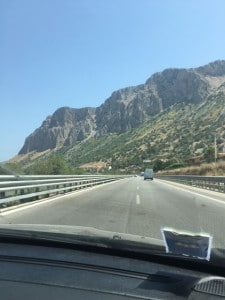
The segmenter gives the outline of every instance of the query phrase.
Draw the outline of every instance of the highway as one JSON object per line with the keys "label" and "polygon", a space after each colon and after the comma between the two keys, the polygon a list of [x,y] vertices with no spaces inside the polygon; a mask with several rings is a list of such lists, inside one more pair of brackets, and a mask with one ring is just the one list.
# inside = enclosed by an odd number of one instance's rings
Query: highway
{"label": "highway", "polygon": [[89,226],[99,229],[117,232],[123,232],[162,239],[160,230],[163,226],[167,226],[182,230],[188,230],[196,232],[205,232],[210,233],[213,237],[213,245],[217,247],[225,247],[225,196],[224,194],[168,182],[157,179],[144,181],[142,176],[127,178],[119,181],[88,189],[74,192],[60,197],[49,199],[44,202],[32,205],[24,208],[2,213],[0,216],[0,223],[27,224],[49,224],[68,225]]}

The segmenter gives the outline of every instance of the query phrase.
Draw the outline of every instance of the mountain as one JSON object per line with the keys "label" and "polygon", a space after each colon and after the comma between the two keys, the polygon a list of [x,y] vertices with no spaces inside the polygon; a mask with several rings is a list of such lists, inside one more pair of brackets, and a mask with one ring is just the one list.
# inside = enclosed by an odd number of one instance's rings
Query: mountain
{"label": "mountain", "polygon": [[[196,68],[183,69],[171,68],[165,70],[154,74],[143,84],[131,87],[124,88],[114,92],[103,104],[96,108],[83,108],[79,109],[66,107],[59,108],[52,116],[48,116],[39,128],[26,138],[24,145],[18,155],[24,155],[33,152],[41,152],[49,149],[63,152],[65,149],[72,148],[77,145],[87,145],[89,140],[93,143],[96,140],[103,138],[102,142],[112,135],[125,134],[142,126],[148,121],[160,122],[156,118],[172,107],[182,105],[193,105],[193,109],[209,99],[208,105],[210,105],[210,99],[217,99],[219,93],[224,96],[225,84],[225,60],[218,60],[203,66]],[[176,116],[173,123],[177,122]],[[87,149],[82,150],[87,152]]]}

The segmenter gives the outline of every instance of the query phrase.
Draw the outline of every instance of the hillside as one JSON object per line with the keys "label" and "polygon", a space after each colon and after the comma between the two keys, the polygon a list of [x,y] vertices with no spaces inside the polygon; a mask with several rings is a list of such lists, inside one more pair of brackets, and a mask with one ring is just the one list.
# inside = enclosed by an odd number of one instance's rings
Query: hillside
{"label": "hillside", "polygon": [[225,104],[225,96],[218,95],[199,104],[176,104],[163,112],[151,118],[135,129],[122,134],[112,134],[103,137],[93,138],[85,142],[76,145],[68,149],[64,148],[61,152],[66,158],[70,165],[79,166],[84,163],[96,161],[105,161],[115,169],[136,166],[143,168],[143,161],[147,159],[151,160],[153,165],[157,161],[167,162],[171,165],[172,164],[188,162],[188,159],[201,156],[208,147],[214,145],[214,138],[216,133],[217,139],[217,145],[219,152],[222,152],[225,144],[225,126],[224,122]]}
{"label": "hillside", "polygon": [[218,148],[221,152],[225,144],[224,120],[225,106],[225,61],[217,61],[195,69],[167,69],[162,72],[154,74],[143,85],[125,88],[115,92],[98,108],[85,108],[81,109],[65,108],[58,109],[53,115],[48,117],[38,129],[27,138],[19,154],[13,161],[20,161],[25,167],[31,164],[36,160],[54,154],[59,154],[63,156],[70,166],[79,167],[84,165],[88,168],[97,163],[104,168],[111,166],[115,169],[143,168],[143,160],[150,159],[152,163],[161,162],[172,164],[187,162],[192,157],[201,156],[208,147],[213,145],[215,133],[217,136]]}

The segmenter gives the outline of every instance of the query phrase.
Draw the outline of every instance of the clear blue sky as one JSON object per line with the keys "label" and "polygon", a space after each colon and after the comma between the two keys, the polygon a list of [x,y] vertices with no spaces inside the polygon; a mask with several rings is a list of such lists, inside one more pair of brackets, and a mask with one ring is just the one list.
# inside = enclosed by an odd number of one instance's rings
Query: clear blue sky
{"label": "clear blue sky", "polygon": [[76,108],[88,106],[96,107],[103,103],[111,94],[114,90],[133,85],[144,83],[153,73],[169,67],[197,67],[218,59],[225,59],[225,0],[219,0],[42,0],[0,0],[0,97],[1,101],[0,132],[0,162],[16,155],[23,145],[25,138],[41,125],[45,118],[60,107],[67,106]]}

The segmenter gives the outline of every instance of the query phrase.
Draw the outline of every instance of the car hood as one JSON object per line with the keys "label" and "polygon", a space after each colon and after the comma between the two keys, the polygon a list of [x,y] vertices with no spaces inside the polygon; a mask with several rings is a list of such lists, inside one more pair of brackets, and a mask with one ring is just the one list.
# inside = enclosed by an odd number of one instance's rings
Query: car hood
{"label": "car hood", "polygon": [[89,244],[94,246],[98,246],[108,248],[113,248],[122,245],[124,250],[125,244],[129,247],[132,245],[146,250],[146,248],[159,251],[161,252],[165,252],[165,248],[163,240],[142,236],[125,233],[115,232],[102,230],[90,227],[78,226],[58,225],[36,224],[0,224],[0,237],[4,236],[21,238],[40,239],[83,244]]}

